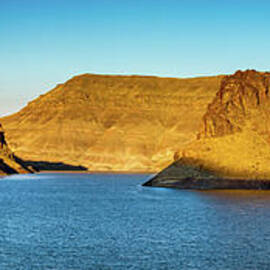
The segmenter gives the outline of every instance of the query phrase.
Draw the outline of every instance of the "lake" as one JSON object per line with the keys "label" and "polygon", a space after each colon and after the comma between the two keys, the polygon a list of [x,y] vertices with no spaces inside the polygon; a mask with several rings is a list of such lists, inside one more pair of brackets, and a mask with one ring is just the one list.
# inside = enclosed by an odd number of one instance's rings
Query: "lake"
{"label": "lake", "polygon": [[138,175],[82,174],[46,173],[34,175],[17,175],[8,177],[0,181],[0,269],[27,269],[82,270],[95,269],[218,269],[222,270],[231,269],[239,270],[244,269],[270,269],[270,191],[207,191],[203,192],[145,187],[140,185],[149,179],[149,175]]}

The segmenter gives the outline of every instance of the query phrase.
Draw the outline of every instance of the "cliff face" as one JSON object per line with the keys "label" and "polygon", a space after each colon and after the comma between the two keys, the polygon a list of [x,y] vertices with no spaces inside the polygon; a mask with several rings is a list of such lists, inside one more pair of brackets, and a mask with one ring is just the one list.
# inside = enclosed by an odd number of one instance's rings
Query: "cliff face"
{"label": "cliff face", "polygon": [[134,76],[108,76],[87,74],[75,77],[65,83],[58,86],[46,94],[29,103],[26,107],[16,114],[0,119],[5,126],[8,141],[15,153],[26,160],[32,160],[52,162],[62,162],[75,165],[81,165],[96,171],[102,170],[117,171],[157,171],[171,163],[176,150],[181,148],[195,138],[202,117],[207,105],[213,98],[220,84],[221,76],[205,78],[181,79]]}
{"label": "cliff face", "polygon": [[214,99],[209,105],[207,111],[203,117],[201,132],[198,134],[198,138],[203,137],[217,137],[235,133],[242,130],[250,123],[249,127],[257,131],[262,135],[269,135],[269,116],[268,118],[270,99],[269,94],[270,80],[270,73],[260,73],[253,70],[249,70],[245,72],[239,71],[234,74],[235,75],[225,77],[222,81],[221,86]]}
{"label": "cliff face", "polygon": [[[222,80],[220,88],[212,102],[209,105],[201,121],[201,127],[196,140],[193,141],[182,150],[175,154],[175,163],[156,176],[148,185],[174,185],[180,187],[199,188],[201,187],[199,183],[203,182],[203,188],[228,188],[232,187],[231,180],[242,180],[233,188],[240,188],[242,183],[244,188],[247,187],[245,181],[250,180],[261,180],[266,181],[270,180],[270,117],[270,96],[269,92],[270,80],[270,74],[257,72],[253,70],[249,70],[244,72],[240,71],[231,76],[227,76]],[[193,184],[194,179],[199,181],[197,186]],[[269,185],[257,186],[254,187],[263,188]]]}
{"label": "cliff face", "polygon": [[4,129],[0,123],[0,175],[3,175],[17,173],[27,173],[32,172],[30,169],[23,165],[23,162],[18,159],[13,153],[8,146],[5,137]]}

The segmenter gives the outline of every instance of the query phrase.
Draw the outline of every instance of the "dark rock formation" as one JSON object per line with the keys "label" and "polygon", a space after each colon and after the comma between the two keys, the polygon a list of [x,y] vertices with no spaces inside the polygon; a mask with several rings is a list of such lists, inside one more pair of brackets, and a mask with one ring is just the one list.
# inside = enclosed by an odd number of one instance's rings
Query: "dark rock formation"
{"label": "dark rock formation", "polygon": [[5,137],[5,133],[3,128],[1,124],[0,125],[0,175],[12,174],[19,173],[32,173],[33,171],[25,165],[23,161],[17,158],[10,149],[7,144]]}

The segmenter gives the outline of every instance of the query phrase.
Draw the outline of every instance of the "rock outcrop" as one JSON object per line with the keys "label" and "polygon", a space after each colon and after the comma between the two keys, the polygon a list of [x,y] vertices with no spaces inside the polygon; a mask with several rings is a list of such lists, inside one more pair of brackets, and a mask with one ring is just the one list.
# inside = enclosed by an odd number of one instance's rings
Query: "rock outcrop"
{"label": "rock outcrop", "polygon": [[[201,132],[198,134],[198,138],[203,137],[217,137],[235,133],[236,132],[240,131],[247,126],[248,122],[250,122],[250,128],[255,129],[262,135],[270,135],[270,127],[269,125],[270,121],[269,114],[270,110],[269,106],[270,102],[269,99],[270,73],[260,73],[253,70],[247,70],[246,72],[238,71],[232,76],[225,77],[222,82],[221,86],[214,99],[209,105],[207,111],[203,117]],[[262,119],[264,123],[260,123]]]}
{"label": "rock outcrop", "polygon": [[202,119],[201,127],[196,140],[191,143],[182,150],[175,154],[175,162],[152,179],[145,184],[151,186],[168,186],[172,187],[205,189],[210,188],[254,188],[269,189],[270,177],[270,97],[269,89],[270,85],[270,73],[263,73],[252,70],[248,70],[244,72],[238,71],[233,75],[227,76],[222,80],[220,88],[212,102],[209,105],[207,110]]}
{"label": "rock outcrop", "polygon": [[77,166],[83,166],[93,171],[158,171],[171,163],[176,150],[181,148],[195,138],[202,117],[207,105],[213,98],[218,89],[222,76],[186,79],[181,79],[135,76],[114,76],[85,74],[75,77],[63,84],[59,85],[51,91],[31,102],[19,112],[1,120],[5,127],[9,144],[16,153],[25,160],[51,162],[60,162]]}
{"label": "rock outcrop", "polygon": [[5,137],[4,129],[0,123],[0,175],[4,175],[18,173],[29,173],[33,172],[31,169],[24,165],[22,161],[13,154],[13,153],[8,146]]}

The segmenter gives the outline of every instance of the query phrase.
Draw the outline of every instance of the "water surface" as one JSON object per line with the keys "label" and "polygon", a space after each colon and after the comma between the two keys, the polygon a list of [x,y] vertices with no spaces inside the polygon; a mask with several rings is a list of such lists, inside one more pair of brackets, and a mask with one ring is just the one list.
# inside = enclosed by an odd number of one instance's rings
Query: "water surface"
{"label": "water surface", "polygon": [[146,175],[73,174],[40,174],[38,175],[19,175],[10,177],[0,181],[0,269],[52,269],[56,270],[107,269],[233,269],[270,269],[270,191],[220,191],[202,192],[144,187],[140,185],[150,177]]}

